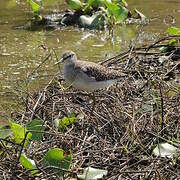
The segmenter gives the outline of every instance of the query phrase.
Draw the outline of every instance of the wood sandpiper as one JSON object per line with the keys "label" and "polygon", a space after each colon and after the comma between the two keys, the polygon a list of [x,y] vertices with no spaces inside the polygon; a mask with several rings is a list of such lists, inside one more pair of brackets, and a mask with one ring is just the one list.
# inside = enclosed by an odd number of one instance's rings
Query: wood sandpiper
{"label": "wood sandpiper", "polygon": [[65,81],[70,85],[71,85],[77,89],[89,92],[93,92],[97,90],[102,89],[108,88],[114,84],[121,78],[125,76],[125,74],[116,70],[113,70],[93,62],[83,61],[81,61],[77,60],[77,57],[75,53],[71,51],[67,51],[62,54],[62,56],[61,60],[56,63],[57,64],[63,62],[64,64],[64,68],[63,72]]}

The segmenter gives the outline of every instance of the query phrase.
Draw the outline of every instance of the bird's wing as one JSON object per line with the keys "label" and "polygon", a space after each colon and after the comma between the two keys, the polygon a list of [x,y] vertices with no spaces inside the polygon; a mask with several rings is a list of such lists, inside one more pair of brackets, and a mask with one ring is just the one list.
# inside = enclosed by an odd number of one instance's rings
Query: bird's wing
{"label": "bird's wing", "polygon": [[75,70],[79,71],[83,71],[83,73],[84,73],[89,77],[95,79],[97,81],[102,81],[106,80],[117,79],[124,76],[124,74],[118,71],[113,70],[105,67],[101,65],[91,62],[82,61],[78,61],[76,64]]}

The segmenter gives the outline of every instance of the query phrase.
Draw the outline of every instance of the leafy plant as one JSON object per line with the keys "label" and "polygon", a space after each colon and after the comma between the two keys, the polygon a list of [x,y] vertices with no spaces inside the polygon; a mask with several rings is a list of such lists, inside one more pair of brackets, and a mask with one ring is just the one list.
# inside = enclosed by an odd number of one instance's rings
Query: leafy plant
{"label": "leafy plant", "polygon": [[117,3],[106,1],[108,0],[106,0],[104,1],[107,8],[107,16],[110,17],[114,17],[115,23],[122,23],[128,16],[128,9],[127,9],[121,5]]}
{"label": "leafy plant", "polygon": [[[82,15],[79,20],[80,23],[82,27],[84,27],[92,29],[103,29],[105,25],[107,22],[107,24],[111,22],[113,20],[115,24],[124,22],[124,21],[128,16],[128,9],[124,6],[128,4],[124,1],[126,0],[121,1],[117,1],[111,2],[111,0],[88,0],[84,3],[83,3],[79,0],[68,0],[67,2],[71,8],[72,9],[76,11],[80,11]],[[95,18],[96,18],[96,23],[92,23]],[[99,7],[100,9],[100,10],[98,9]],[[99,16],[98,17],[98,18],[95,17]],[[103,28],[102,27],[103,24]]]}
{"label": "leafy plant", "polygon": [[46,167],[50,167],[47,169],[50,169],[54,171],[54,172],[60,176],[63,176],[65,170],[69,170],[69,169],[71,165],[72,157],[72,153],[70,149],[70,153],[67,155],[65,155],[65,153],[63,149],[58,148],[54,148],[52,149],[51,149],[44,155],[43,160],[43,165]]}
{"label": "leafy plant", "polygon": [[81,10],[83,6],[82,2],[79,0],[67,0],[67,2],[73,10]]}
{"label": "leafy plant", "polygon": [[71,113],[70,117],[64,117],[61,119],[55,119],[54,121],[55,127],[62,131],[63,130],[66,128],[68,128],[66,127],[74,123],[77,119],[74,113]]}
{"label": "leafy plant", "polygon": [[37,173],[39,171],[34,169],[36,169],[36,165],[34,161],[34,160],[27,158],[25,154],[21,154],[20,158],[20,162],[22,166],[26,168],[27,170],[31,170],[31,172],[33,175]]}
{"label": "leafy plant", "polygon": [[32,0],[27,0],[27,1],[31,6],[32,10],[34,14],[38,14],[39,11],[41,7],[39,4]]}

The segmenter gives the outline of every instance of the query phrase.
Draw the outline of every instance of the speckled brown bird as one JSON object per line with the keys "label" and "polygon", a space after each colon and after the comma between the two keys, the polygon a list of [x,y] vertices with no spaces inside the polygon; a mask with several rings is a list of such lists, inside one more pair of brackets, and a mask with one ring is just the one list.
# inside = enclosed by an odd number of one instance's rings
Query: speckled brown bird
{"label": "speckled brown bird", "polygon": [[77,89],[82,90],[89,92],[92,92],[97,90],[102,89],[108,88],[115,83],[121,78],[127,75],[124,74],[124,73],[114,70],[108,68],[93,62],[83,61],[77,60],[77,57],[75,53],[71,51],[67,51],[62,54],[62,56],[61,60],[56,63],[64,62],[64,68],[63,72],[65,81],[70,85],[71,85]]}

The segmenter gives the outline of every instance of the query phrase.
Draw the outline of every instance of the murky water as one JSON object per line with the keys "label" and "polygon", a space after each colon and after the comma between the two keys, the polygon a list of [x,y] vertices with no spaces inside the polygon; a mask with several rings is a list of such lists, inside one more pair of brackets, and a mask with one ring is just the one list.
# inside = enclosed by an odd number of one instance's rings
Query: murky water
{"label": "murky water", "polygon": [[[18,89],[20,93],[24,86],[23,80],[25,80],[30,73],[45,59],[49,52],[41,47],[42,44],[49,50],[53,48],[59,57],[64,50],[68,49],[75,51],[79,58],[92,61],[101,60],[119,53],[120,51],[125,50],[128,46],[130,41],[137,35],[138,29],[136,25],[129,25],[126,27],[116,27],[115,32],[114,41],[110,38],[108,32],[98,32],[84,31],[74,28],[70,28],[62,30],[48,31],[40,30],[42,31],[28,31],[21,29],[17,29],[16,27],[24,24],[30,18],[29,8],[25,1],[6,0],[8,1],[0,0],[0,124],[5,121],[6,121],[12,111],[21,105],[17,105],[17,96],[15,96]],[[150,0],[138,0],[129,2],[129,7],[135,7],[142,12],[148,17],[153,17],[154,20],[148,25],[144,26],[137,42],[139,44],[153,41],[163,34],[170,25],[180,27],[180,1],[178,0],[171,1],[163,0],[154,1]],[[58,73],[58,67],[54,65],[56,59],[54,55],[53,58],[49,59],[46,63],[42,65],[38,72],[35,73],[36,77],[31,81],[30,88],[31,90],[35,89],[39,89],[52,77],[48,76]],[[56,11],[60,11],[66,7],[65,3],[56,0],[53,4],[47,0],[45,10],[48,11],[52,10]]]}

